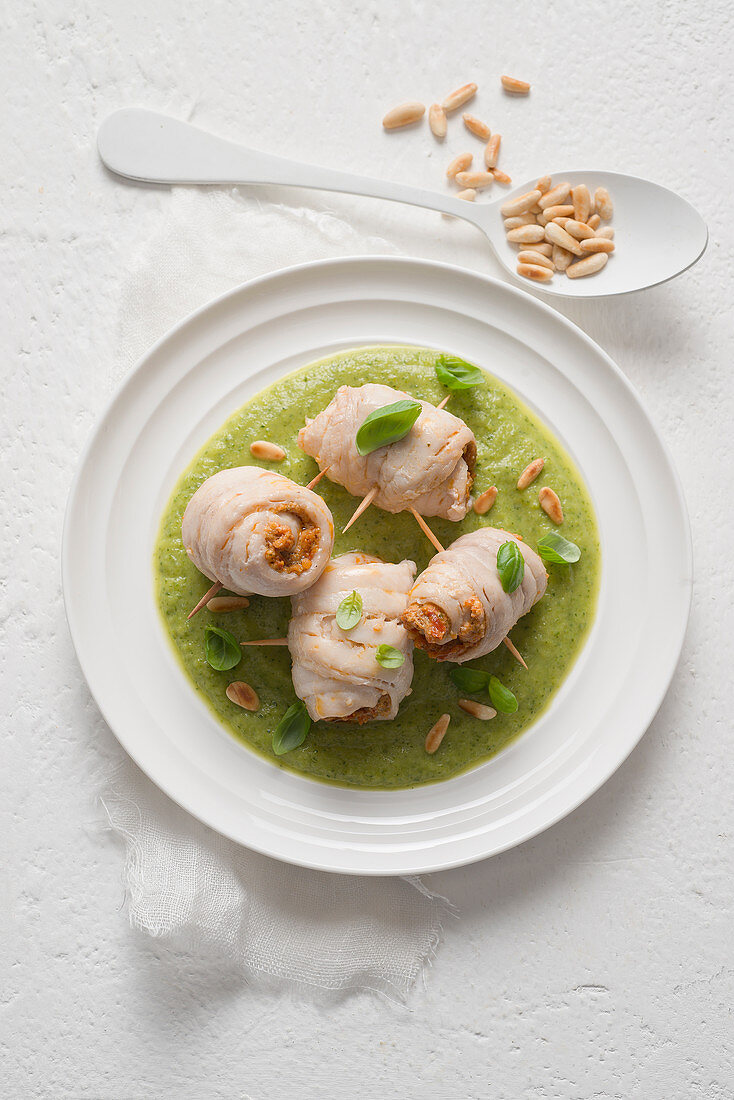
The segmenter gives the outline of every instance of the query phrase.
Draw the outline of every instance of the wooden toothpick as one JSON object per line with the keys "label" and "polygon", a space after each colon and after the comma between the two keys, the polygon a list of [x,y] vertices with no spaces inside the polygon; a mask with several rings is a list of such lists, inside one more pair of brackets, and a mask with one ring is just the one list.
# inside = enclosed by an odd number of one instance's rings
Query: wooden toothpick
{"label": "wooden toothpick", "polygon": [[444,549],[439,541],[424,519],[412,506],[409,510],[423,532],[438,552],[442,552]]}
{"label": "wooden toothpick", "polygon": [[220,591],[223,586],[221,582],[215,582],[196,605],[186,618],[189,620],[201,610],[209,600],[215,596]]}
{"label": "wooden toothpick", "polygon": [[508,635],[502,640],[510,652],[521,665],[527,670],[528,666],[520,653],[514,645]]}
{"label": "wooden toothpick", "polygon": [[331,467],[331,464],[322,470],[306,485],[305,489],[313,489],[316,484],[323,478]]}
{"label": "wooden toothpick", "polygon": [[359,517],[369,506],[378,492],[379,488],[376,484],[365,496],[344,528],[342,533],[345,533]]}

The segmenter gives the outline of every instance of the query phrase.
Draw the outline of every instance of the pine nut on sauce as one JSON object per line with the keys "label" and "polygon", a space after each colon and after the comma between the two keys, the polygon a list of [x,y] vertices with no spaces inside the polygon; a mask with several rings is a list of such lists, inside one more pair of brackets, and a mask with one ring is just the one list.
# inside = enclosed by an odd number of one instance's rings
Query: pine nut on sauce
{"label": "pine nut on sauce", "polygon": [[429,754],[435,753],[439,747],[444,737],[450,722],[450,715],[445,712],[437,721],[428,733],[425,743],[425,751]]}
{"label": "pine nut on sauce", "polygon": [[250,451],[253,457],[268,461],[279,462],[284,460],[286,456],[285,450],[281,447],[269,441],[258,440],[250,444]]}

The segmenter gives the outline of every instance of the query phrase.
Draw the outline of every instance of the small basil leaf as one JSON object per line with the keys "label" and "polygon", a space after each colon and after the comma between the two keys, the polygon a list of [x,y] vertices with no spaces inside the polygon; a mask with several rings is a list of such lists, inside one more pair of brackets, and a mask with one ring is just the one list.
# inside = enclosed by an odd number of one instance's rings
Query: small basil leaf
{"label": "small basil leaf", "polygon": [[239,643],[235,637],[225,629],[207,624],[205,631],[205,654],[207,662],[215,669],[221,671],[229,670],[238,665],[242,657],[242,651]]}
{"label": "small basil leaf", "polygon": [[272,747],[275,755],[283,755],[300,746],[306,738],[310,730],[311,720],[304,702],[300,700],[290,706],[278,724],[272,738]]}
{"label": "small basil leaf", "polygon": [[508,540],[501,545],[497,554],[497,565],[498,573],[503,589],[507,593],[513,593],[523,581],[525,565],[523,555],[514,541]]}
{"label": "small basil leaf", "polygon": [[344,631],[349,631],[358,625],[362,619],[363,601],[361,595],[355,590],[342,600],[337,609],[336,614],[336,621],[339,627]]}
{"label": "small basil leaf", "polygon": [[422,407],[419,402],[412,399],[404,399],[377,409],[368,415],[357,431],[355,440],[358,453],[363,456],[368,454],[381,447],[402,439],[411,429],[421,412]]}
{"label": "small basil leaf", "polygon": [[481,370],[475,366],[460,358],[448,355],[441,355],[435,364],[435,371],[440,382],[448,389],[454,392],[471,388],[485,383],[486,379]]}
{"label": "small basil leaf", "polygon": [[507,714],[514,713],[518,708],[517,698],[510,690],[503,686],[495,676],[491,676],[489,680],[488,690],[491,701],[496,710]]}
{"label": "small basil leaf", "polygon": [[383,668],[397,668],[402,666],[405,660],[404,654],[398,649],[388,644],[381,644],[376,651],[376,660]]}
{"label": "small basil leaf", "polygon": [[556,564],[572,564],[579,560],[581,552],[577,545],[555,532],[549,532],[538,540],[537,546],[540,557],[545,561]]}
{"label": "small basil leaf", "polygon": [[456,687],[463,691],[474,694],[482,692],[487,689],[490,677],[489,674],[480,670],[463,666],[451,670],[449,675]]}

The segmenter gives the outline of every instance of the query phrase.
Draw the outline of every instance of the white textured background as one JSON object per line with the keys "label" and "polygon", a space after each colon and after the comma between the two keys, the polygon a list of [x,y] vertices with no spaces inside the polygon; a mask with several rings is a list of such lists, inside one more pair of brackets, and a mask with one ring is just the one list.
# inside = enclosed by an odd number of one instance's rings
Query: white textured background
{"label": "white textured background", "polygon": [[[197,5],[180,0],[32,3],[11,2],[2,63],[3,268],[2,321],[2,703],[0,929],[0,1096],[7,1097],[195,1098],[442,1097],[478,1099],[734,1097],[732,906],[732,476],[734,457],[732,350],[731,118],[732,5],[727,1],[564,4],[336,0],[326,9],[305,0]],[[103,172],[93,149],[96,126],[109,111],[124,105],[154,106],[282,154],[440,188],[447,155],[426,132],[385,136],[378,123],[385,109],[405,97],[431,101],[469,78],[481,84],[475,111],[504,135],[501,165],[519,180],[563,162],[640,173],[670,185],[698,205],[710,225],[711,245],[701,264],[678,280],[634,298],[569,307],[568,314],[608,350],[642,393],[677,461],[692,512],[697,578],[692,619],[674,685],[644,741],[610,782],[574,815],[531,843],[486,863],[432,877],[431,884],[460,906],[424,989],[403,1009],[368,995],[321,1003],[244,986],[239,978],[135,937],[121,908],[120,853],[100,830],[93,796],[119,750],[87,693],[71,648],[60,599],[59,544],[65,498],[79,453],[109,394],[115,370],[117,302],[125,271],[170,199],[165,189],[121,185]],[[470,227],[364,200],[314,199],[388,233],[396,218],[413,229],[415,255],[440,255],[495,274],[496,265]],[[530,100],[510,101],[497,90],[500,71],[533,81]],[[459,152],[467,143],[455,118],[447,149]]]}

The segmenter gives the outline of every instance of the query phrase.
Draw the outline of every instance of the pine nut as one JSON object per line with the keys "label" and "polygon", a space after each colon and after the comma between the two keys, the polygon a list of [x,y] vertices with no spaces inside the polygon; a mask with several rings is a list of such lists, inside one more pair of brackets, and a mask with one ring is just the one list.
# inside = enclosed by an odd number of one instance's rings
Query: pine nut
{"label": "pine nut", "polygon": [[484,163],[488,169],[495,168],[498,156],[501,139],[501,135],[496,133],[489,139],[484,151]]}
{"label": "pine nut", "polygon": [[534,190],[507,201],[500,207],[501,213],[505,216],[512,216],[528,212],[538,201],[541,196],[541,192]]}
{"label": "pine nut", "polygon": [[581,252],[593,254],[598,253],[611,253],[616,249],[613,241],[606,238],[597,237],[593,237],[580,242]]}
{"label": "pine nut", "polygon": [[542,211],[536,215],[536,224],[543,226],[547,225],[550,220],[546,216]]}
{"label": "pine nut", "polygon": [[449,179],[455,179],[459,172],[465,171],[471,165],[473,157],[471,153],[463,153],[456,156],[450,163],[446,170],[446,174]]}
{"label": "pine nut", "polygon": [[507,240],[512,243],[527,244],[537,243],[543,240],[545,231],[542,227],[535,225],[525,225],[508,231],[507,236]]}
{"label": "pine nut", "polygon": [[447,118],[444,109],[438,104],[432,104],[429,109],[428,116],[429,126],[433,134],[437,139],[441,140],[446,137],[447,129]]}
{"label": "pine nut", "polygon": [[596,238],[605,238],[613,241],[615,234],[614,227],[603,227],[595,231]]}
{"label": "pine nut", "polygon": [[588,187],[583,183],[572,188],[571,195],[574,208],[573,216],[576,221],[582,222],[586,222],[590,216],[591,204],[591,199]]}
{"label": "pine nut", "polygon": [[553,271],[546,267],[533,264],[519,263],[516,270],[519,275],[537,281],[547,281],[551,279],[553,275]]}
{"label": "pine nut", "polygon": [[383,127],[387,130],[395,129],[410,125],[420,120],[425,112],[425,105],[416,101],[409,101],[398,106],[390,110],[383,118],[382,123]]}
{"label": "pine nut", "polygon": [[565,274],[570,278],[576,278],[583,277],[594,274],[601,270],[607,263],[608,259],[607,253],[597,252],[575,262],[568,267]]}
{"label": "pine nut", "polygon": [[491,138],[491,131],[488,125],[476,117],[468,113],[464,113],[462,117],[465,125],[469,131],[479,138],[486,142]]}
{"label": "pine nut", "polygon": [[528,212],[526,213],[507,218],[504,223],[504,226],[506,230],[517,228],[520,226],[531,224],[532,225],[536,224],[534,215]]}
{"label": "pine nut", "polygon": [[560,227],[565,229],[566,223],[572,219],[562,216],[552,219],[552,223],[559,225]]}
{"label": "pine nut", "polygon": [[545,239],[551,243],[559,245],[575,255],[578,256],[582,255],[578,242],[559,225],[555,222],[551,222],[544,228]]}
{"label": "pine nut", "polygon": [[483,189],[491,185],[494,179],[491,172],[481,171],[470,171],[468,172],[459,172],[456,177],[456,182],[463,187],[478,189]]}
{"label": "pine nut", "polygon": [[243,596],[225,596],[221,597],[217,596],[209,600],[206,605],[207,609],[215,613],[223,613],[246,608],[248,607],[250,602],[248,598]]}
{"label": "pine nut", "polygon": [[556,244],[552,245],[552,260],[557,271],[565,271],[573,260],[573,256],[571,252]]}
{"label": "pine nut", "polygon": [[517,258],[520,263],[534,264],[545,267],[552,271],[554,270],[554,266],[550,258],[535,250],[530,249],[522,251],[518,254]]}
{"label": "pine nut", "polygon": [[252,456],[258,459],[276,462],[284,461],[287,452],[281,447],[271,442],[259,440],[250,444],[250,451]]}
{"label": "pine nut", "polygon": [[568,218],[572,218],[573,214],[573,206],[569,204],[560,204],[547,207],[541,211],[547,220],[553,220],[561,217]]}
{"label": "pine nut", "polygon": [[476,189],[471,188],[467,188],[457,193],[456,198],[461,199],[467,201],[475,201],[477,192]]}
{"label": "pine nut", "polygon": [[497,488],[494,486],[481,494],[473,501],[473,508],[474,512],[479,515],[484,515],[492,508],[497,498],[498,492]]}
{"label": "pine nut", "polygon": [[539,200],[539,204],[542,210],[548,209],[547,207],[564,203],[570,194],[571,188],[569,183],[565,182],[558,185],[551,190],[543,194]]}
{"label": "pine nut", "polygon": [[553,247],[548,241],[543,241],[538,243],[533,244],[533,249],[546,257],[551,258]]}
{"label": "pine nut", "polygon": [[229,700],[239,706],[249,711],[258,711],[260,704],[259,697],[252,687],[244,682],[231,682],[226,689],[226,695]]}
{"label": "pine nut", "polygon": [[470,82],[462,86],[446,96],[441,105],[446,112],[452,112],[470,100],[476,93],[478,84]]}
{"label": "pine nut", "polygon": [[607,221],[611,219],[613,215],[613,204],[610,195],[606,188],[602,187],[598,187],[595,192],[594,198],[595,202],[595,210],[600,215],[601,219]]}
{"label": "pine nut", "polygon": [[503,184],[512,184],[512,178],[507,174],[503,171],[497,168],[493,168],[492,173],[496,181]]}
{"label": "pine nut", "polygon": [[547,487],[543,487],[539,492],[539,503],[541,507],[555,524],[560,525],[563,521],[563,514],[560,501],[556,493],[551,489]]}
{"label": "pine nut", "polygon": [[535,188],[544,194],[550,190],[552,185],[552,177],[549,175],[545,175],[538,180],[535,186]]}
{"label": "pine nut", "polygon": [[519,477],[517,483],[517,489],[522,490],[526,488],[537,478],[544,467],[545,463],[545,458],[536,458],[528,464]]}
{"label": "pine nut", "polygon": [[594,237],[594,230],[589,227],[584,223],[568,218],[565,223],[564,227],[565,231],[579,241]]}
{"label": "pine nut", "polygon": [[530,92],[530,83],[502,74],[501,79],[502,86],[505,91],[515,94],[526,95]]}
{"label": "pine nut", "polygon": [[497,711],[491,707],[469,699],[462,698],[457,700],[458,706],[472,716],[481,720],[489,720],[496,717]]}
{"label": "pine nut", "polygon": [[586,222],[592,230],[597,230],[600,225],[601,221],[600,216],[596,213],[587,218]]}
{"label": "pine nut", "polygon": [[450,721],[450,715],[445,713],[437,721],[428,733],[425,743],[425,750],[428,754],[432,754],[436,752],[440,745],[448,728]]}

